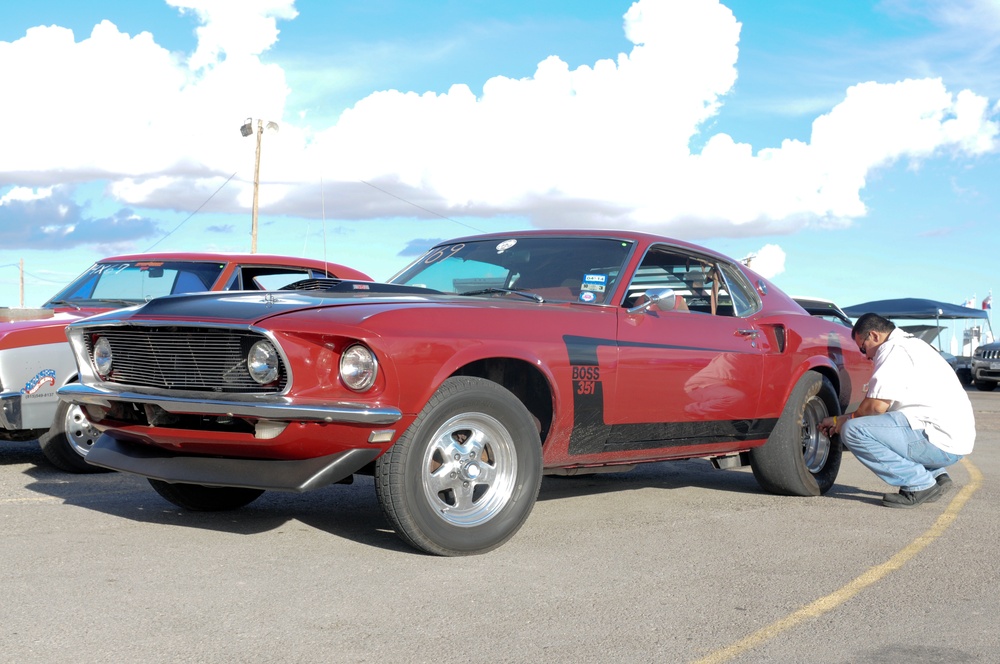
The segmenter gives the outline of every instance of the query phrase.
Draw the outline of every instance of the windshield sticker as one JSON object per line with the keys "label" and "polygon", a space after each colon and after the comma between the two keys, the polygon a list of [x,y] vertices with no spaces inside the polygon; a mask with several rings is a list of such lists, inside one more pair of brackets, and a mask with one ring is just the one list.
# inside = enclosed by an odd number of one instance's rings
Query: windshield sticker
{"label": "windshield sticker", "polygon": [[603,274],[586,274],[581,285],[581,291],[586,292],[588,291],[602,293],[606,291],[607,275]]}
{"label": "windshield sticker", "polygon": [[586,290],[582,290],[579,295],[579,301],[586,303],[595,302],[596,296],[594,292]]}
{"label": "windshield sticker", "polygon": [[499,254],[513,247],[517,244],[517,239],[509,239],[502,242],[497,245],[496,250]]}
{"label": "windshield sticker", "polygon": [[106,274],[104,273],[116,274],[128,269],[131,267],[131,263],[96,263],[88,272],[95,274]]}
{"label": "windshield sticker", "polygon": [[449,247],[441,247],[429,253],[425,258],[423,262],[427,265],[433,264],[446,258],[457,254],[464,248],[464,244],[456,244]]}
{"label": "windshield sticker", "polygon": [[44,369],[30,379],[20,391],[21,394],[28,395],[33,394],[46,385],[54,386],[56,374],[55,370],[49,369]]}

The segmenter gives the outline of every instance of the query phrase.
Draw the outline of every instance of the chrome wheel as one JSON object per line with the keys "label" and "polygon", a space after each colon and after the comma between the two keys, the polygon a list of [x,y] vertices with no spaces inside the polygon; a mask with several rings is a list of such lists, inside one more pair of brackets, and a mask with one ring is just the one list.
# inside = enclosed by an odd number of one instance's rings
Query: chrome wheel
{"label": "chrome wheel", "polygon": [[820,472],[826,465],[831,449],[831,442],[828,436],[822,433],[819,428],[819,424],[828,414],[828,410],[823,400],[817,397],[811,397],[807,403],[803,412],[802,431],[802,442],[804,463],[809,472],[814,474]]}
{"label": "chrome wheel", "polygon": [[66,439],[70,448],[82,457],[86,457],[91,447],[100,435],[99,431],[93,426],[80,406],[72,403],[66,411],[63,425]]}
{"label": "chrome wheel", "polygon": [[496,548],[512,537],[526,520],[535,502],[542,478],[541,440],[533,416],[508,389],[481,377],[456,376],[446,379],[397,441],[376,460],[375,490],[384,513],[401,538],[417,548],[431,554],[451,556],[480,554]]}
{"label": "chrome wheel", "polygon": [[800,377],[790,395],[766,443],[750,450],[750,461],[754,476],[765,490],[780,495],[815,496],[825,494],[834,484],[841,464],[843,448],[838,438],[831,439],[820,432],[819,423],[832,412],[839,412],[837,394],[829,379],[817,372],[811,370]]}
{"label": "chrome wheel", "polygon": [[421,481],[424,495],[437,515],[451,525],[465,527],[477,526],[488,521],[504,509],[513,494],[516,480],[517,454],[514,442],[508,430],[496,419],[484,413],[464,413],[451,418],[434,432],[423,456]]}

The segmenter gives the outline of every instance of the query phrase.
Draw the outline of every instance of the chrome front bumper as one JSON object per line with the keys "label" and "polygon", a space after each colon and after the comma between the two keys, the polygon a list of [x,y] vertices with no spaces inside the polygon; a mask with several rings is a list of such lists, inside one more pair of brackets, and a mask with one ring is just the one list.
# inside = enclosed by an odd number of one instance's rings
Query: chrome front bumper
{"label": "chrome front bumper", "polygon": [[386,425],[397,422],[402,416],[400,409],[387,407],[373,408],[366,405],[342,402],[326,405],[301,405],[293,403],[285,397],[249,397],[245,399],[221,399],[207,398],[205,393],[184,392],[177,395],[167,395],[134,391],[112,391],[75,383],[59,388],[58,395],[64,401],[85,405],[109,407],[112,402],[123,402],[154,405],[169,413],[228,416],[280,421],[338,422],[355,424]]}

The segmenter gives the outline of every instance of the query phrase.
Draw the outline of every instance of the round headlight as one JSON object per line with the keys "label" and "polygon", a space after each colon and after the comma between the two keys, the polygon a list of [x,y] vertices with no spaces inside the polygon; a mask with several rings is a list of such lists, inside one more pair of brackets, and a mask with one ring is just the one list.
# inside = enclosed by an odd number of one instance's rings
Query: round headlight
{"label": "round headlight", "polygon": [[378,363],[374,353],[363,345],[353,345],[343,352],[340,362],[340,376],[346,386],[352,390],[360,392],[370,389],[374,384],[377,375]]}
{"label": "round headlight", "polygon": [[247,366],[250,376],[257,382],[263,385],[272,383],[279,378],[279,359],[277,351],[269,341],[259,340],[251,347],[247,359]]}
{"label": "round headlight", "polygon": [[112,367],[112,353],[110,343],[106,337],[101,337],[94,343],[93,352],[93,363],[96,370],[101,378],[106,378],[110,375]]}

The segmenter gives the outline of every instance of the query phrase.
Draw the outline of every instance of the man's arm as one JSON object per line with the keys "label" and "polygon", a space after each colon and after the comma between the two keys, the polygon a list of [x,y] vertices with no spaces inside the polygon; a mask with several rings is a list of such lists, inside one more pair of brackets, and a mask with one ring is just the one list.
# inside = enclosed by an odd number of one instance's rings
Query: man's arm
{"label": "man's arm", "polygon": [[842,427],[849,419],[860,417],[883,414],[887,411],[892,402],[887,400],[865,397],[857,408],[853,413],[832,417],[827,417],[820,423],[819,427],[822,432],[829,436],[839,434]]}

